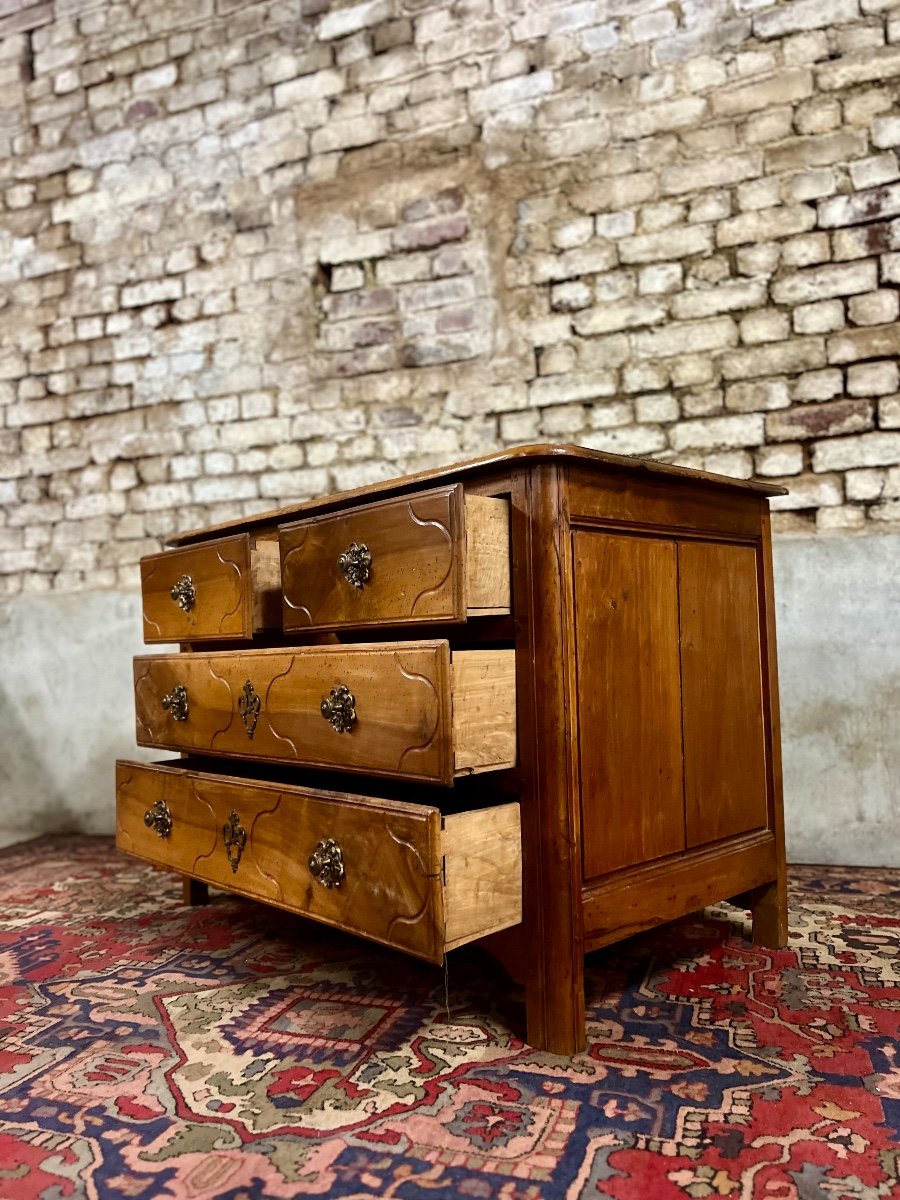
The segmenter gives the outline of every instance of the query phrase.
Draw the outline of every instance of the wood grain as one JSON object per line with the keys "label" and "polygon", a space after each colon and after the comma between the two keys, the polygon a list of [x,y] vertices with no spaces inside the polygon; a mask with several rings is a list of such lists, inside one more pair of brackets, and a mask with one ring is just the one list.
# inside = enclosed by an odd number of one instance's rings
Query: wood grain
{"label": "wood grain", "polygon": [[[452,688],[449,647],[447,641],[413,642],[144,656],[135,659],[135,688],[138,744],[161,748],[317,766],[450,784],[457,773],[505,767],[515,761],[515,701],[506,690],[515,651],[461,651],[455,656],[462,685],[461,711],[491,714],[481,730],[471,721],[460,720],[461,759],[455,759]],[[343,684],[355,699],[356,720],[349,732],[338,733],[321,714],[321,702]],[[237,708],[243,688],[249,680],[260,701],[259,715],[251,738]],[[188,720],[176,721],[161,701],[178,683],[187,689],[189,704]],[[484,653],[494,655],[495,676],[485,680],[476,659]],[[473,666],[467,664],[469,654],[477,656]]]}
{"label": "wood grain", "polygon": [[692,847],[767,826],[768,798],[762,688],[762,671],[756,547],[699,542],[683,542],[678,548],[681,609],[681,643],[684,719],[685,809],[687,844]]}
{"label": "wood grain", "polygon": [[[464,579],[461,544],[464,521],[462,489],[458,485],[423,495],[381,503],[280,528],[283,587],[283,624],[286,631],[368,626],[396,623],[425,623],[437,620],[460,620],[464,618]],[[354,544],[366,546],[371,556],[369,579],[360,588],[347,581],[338,564],[339,556]]]}
{"label": "wood grain", "polygon": [[[117,765],[117,847],[149,861],[187,873],[200,881],[284,908],[436,962],[443,957],[443,916],[440,812],[434,807],[258,782],[171,766],[122,762]],[[334,838],[342,849],[346,876],[340,887],[324,888],[309,871],[308,861],[319,840]],[[234,810],[248,839],[236,870],[232,871],[223,839],[223,827]],[[172,810],[172,831],[166,839],[144,825],[144,812],[161,796]]]}
{"label": "wood grain", "polygon": [[565,465],[549,461],[516,472],[511,480],[513,607],[520,630],[517,641],[517,695],[519,710],[523,855],[523,925],[511,931],[503,950],[505,961],[528,963],[525,981],[528,1043],[559,1054],[572,1055],[584,1048],[584,957],[582,937],[580,822],[576,753],[579,723],[574,662],[574,601],[569,546],[569,519]]}
{"label": "wood grain", "polygon": [[465,504],[466,529],[465,534],[466,556],[466,608],[468,616],[483,615],[504,615],[510,612],[510,517],[508,500],[466,493]]}
{"label": "wood grain", "polygon": [[[143,604],[144,642],[155,643],[249,640],[259,630],[280,624],[280,575],[277,556],[277,543],[240,535],[142,558],[140,563]],[[171,588],[184,574],[191,577],[195,593],[194,605],[186,612],[171,595]]]}
{"label": "wood grain", "polygon": [[609,872],[683,850],[685,839],[681,743],[681,705],[676,547],[672,540],[579,530],[572,537],[575,579],[580,761],[584,875],[587,881]]}
{"label": "wood grain", "polygon": [[452,654],[453,732],[456,774],[515,766],[517,758],[516,717],[516,679],[515,652],[507,650],[470,650]]}
{"label": "wood grain", "polygon": [[[345,769],[350,771],[411,777],[449,783],[453,776],[448,647],[446,641],[355,647],[321,647],[149,656],[135,659],[135,688],[139,745]],[[356,721],[348,732],[338,733],[321,713],[322,701],[343,684],[355,699]],[[246,681],[250,681],[260,701],[259,716],[251,739],[237,708]],[[162,706],[162,699],[178,683],[188,689],[189,719],[178,722]]]}
{"label": "wood grain", "polygon": [[[365,885],[352,912],[322,916],[436,961],[445,946],[473,936],[496,948],[525,984],[528,1042],[544,1050],[569,1055],[584,1048],[584,952],[738,892],[753,911],[754,939],[779,946],[787,936],[772,578],[766,497],[785,490],[762,482],[730,480],[653,462],[554,445],[525,447],[224,523],[218,533],[251,534],[258,550],[242,602],[256,631],[280,581],[272,553],[280,525],[292,525],[284,551],[295,622],[274,649],[184,654],[174,666],[142,658],[135,669],[140,740],[145,744],[237,757],[451,785],[456,774],[517,765],[490,780],[498,802],[519,799],[521,834],[521,922],[515,907],[516,821],[480,810],[447,816],[424,869],[373,935],[364,890],[386,887],[381,852],[383,828],[370,809],[352,817],[347,794],[331,793],[328,810],[352,839],[367,824]],[[289,893],[302,856],[292,844],[299,809],[290,786],[264,797],[248,771],[226,795],[237,812],[246,803],[256,864],[248,894],[305,912],[307,892]],[[342,681],[355,692],[359,719],[351,734],[336,734],[318,713],[321,697]],[[355,539],[374,551],[371,584],[359,590],[333,578],[337,557]],[[202,827],[225,801],[220,782],[195,788],[181,824]],[[186,670],[192,702],[189,722],[175,724],[159,700]],[[262,701],[257,730],[249,740],[234,705],[250,677]],[[201,831],[187,876],[205,882],[210,862]],[[178,534],[175,544],[202,547],[217,530]],[[121,838],[151,837],[148,855],[162,856],[155,833],[140,826]],[[421,641],[431,622],[445,622],[447,641]],[[447,884],[429,892],[442,868]],[[183,646],[200,639],[178,632]],[[354,642],[368,628],[370,644]]]}
{"label": "wood grain", "polygon": [[759,833],[712,848],[703,848],[675,858],[621,873],[610,880],[596,883],[584,892],[585,950],[597,949],[662,923],[672,920],[734,894],[735,890],[748,890],[773,877],[776,870],[776,840],[768,833]]}
{"label": "wood grain", "polygon": [[445,816],[443,821],[442,844],[444,860],[445,948],[450,949],[496,931],[516,925],[522,921],[522,877],[520,807],[516,802],[486,809]]}
{"label": "wood grain", "polygon": [[282,602],[280,556],[279,544],[276,538],[267,539],[261,538],[251,539],[251,611],[253,632],[280,628],[282,615]]}
{"label": "wood grain", "polygon": [[[521,872],[518,804],[508,804],[447,816],[442,830],[440,810],[434,806],[245,779],[173,765],[118,762],[117,767],[117,847],[161,866],[188,871],[193,880],[192,902],[199,900],[198,881],[266,902],[438,963],[446,950],[478,938],[484,931],[514,924],[521,918]],[[326,888],[310,873],[309,859],[320,840],[334,839],[341,849],[346,874],[338,887]],[[246,843],[235,871],[231,868],[222,831],[234,811],[246,833]],[[172,813],[172,831],[164,839],[144,824],[144,812],[162,797]]]}
{"label": "wood grain", "polygon": [[571,499],[574,524],[589,521],[628,525],[635,529],[656,530],[661,529],[706,532],[750,537],[759,535],[761,515],[766,500],[722,486],[711,486],[699,474],[683,480],[674,488],[671,479],[650,475],[639,475],[625,470],[608,472],[600,476],[582,465],[572,468]]}

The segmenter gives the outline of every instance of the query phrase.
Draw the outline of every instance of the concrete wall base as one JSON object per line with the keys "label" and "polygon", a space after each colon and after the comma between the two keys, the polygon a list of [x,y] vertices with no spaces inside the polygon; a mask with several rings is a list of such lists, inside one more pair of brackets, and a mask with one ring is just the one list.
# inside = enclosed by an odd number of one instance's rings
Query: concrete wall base
{"label": "concrete wall base", "polygon": [[900,866],[900,534],[874,534],[854,537],[791,537],[775,541],[775,564],[785,803],[788,853],[793,862]]}

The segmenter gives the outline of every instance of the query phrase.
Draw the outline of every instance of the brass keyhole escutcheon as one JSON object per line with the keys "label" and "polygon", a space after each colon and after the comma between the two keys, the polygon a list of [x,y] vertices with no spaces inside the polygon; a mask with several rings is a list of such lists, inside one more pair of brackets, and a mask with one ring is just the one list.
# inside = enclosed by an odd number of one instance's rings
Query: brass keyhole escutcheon
{"label": "brass keyhole escutcheon", "polygon": [[171,810],[163,799],[158,799],[151,808],[145,811],[144,820],[146,827],[154,829],[160,838],[167,838],[171,831],[173,823]]}
{"label": "brass keyhole escutcheon", "polygon": [[232,810],[228,820],[223,826],[223,838],[227,856],[233,873],[237,871],[246,843],[246,831],[240,823],[238,815]]}
{"label": "brass keyhole escutcheon", "polygon": [[353,695],[344,684],[331,689],[329,696],[323,699],[321,703],[321,713],[338,733],[349,732],[356,720],[355,699]]}
{"label": "brass keyhole escutcheon", "polygon": [[368,547],[364,544],[358,544],[354,540],[347,549],[339,555],[337,561],[338,567],[349,584],[360,590],[369,581],[372,562],[372,557]]}
{"label": "brass keyhole escutcheon", "polygon": [[184,612],[188,612],[193,608],[196,598],[195,589],[191,575],[183,574],[170,590],[170,596]]}
{"label": "brass keyhole escutcheon", "polygon": [[341,886],[345,873],[343,857],[341,847],[335,839],[327,838],[318,842],[309,860],[309,869],[316,880],[323,886],[329,889]]}
{"label": "brass keyhole escutcheon", "polygon": [[244,685],[238,701],[238,708],[248,739],[252,739],[260,713],[261,701],[251,682],[247,680]]}
{"label": "brass keyhole escutcheon", "polygon": [[188,718],[189,712],[189,703],[187,690],[185,686],[176,683],[173,687],[171,692],[163,696],[161,702],[163,709],[168,711],[175,721],[182,722]]}

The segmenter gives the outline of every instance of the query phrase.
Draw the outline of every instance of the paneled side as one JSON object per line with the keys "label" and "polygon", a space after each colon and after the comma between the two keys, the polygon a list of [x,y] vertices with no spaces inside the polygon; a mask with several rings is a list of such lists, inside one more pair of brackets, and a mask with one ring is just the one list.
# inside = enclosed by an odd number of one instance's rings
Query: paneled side
{"label": "paneled side", "polygon": [[672,540],[581,530],[573,534],[576,616],[584,880],[680,851],[685,845],[682,766],[676,546]]}
{"label": "paneled side", "polygon": [[757,565],[757,551],[754,546],[687,541],[679,546],[684,722],[685,808],[688,846],[696,846],[767,826],[766,748],[764,731]]}

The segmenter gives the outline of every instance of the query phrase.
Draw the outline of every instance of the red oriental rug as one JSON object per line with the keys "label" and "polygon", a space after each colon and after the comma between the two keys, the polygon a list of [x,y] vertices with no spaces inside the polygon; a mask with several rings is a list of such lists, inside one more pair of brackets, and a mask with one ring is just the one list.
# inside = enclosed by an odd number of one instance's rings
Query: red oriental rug
{"label": "red oriental rug", "polygon": [[300,1196],[434,1198],[670,1200],[721,1196],[744,1200],[836,1200],[899,1197],[900,1063],[898,1059],[900,871],[803,867],[792,870],[791,949],[772,953],[749,945],[745,915],[723,905],[591,957],[588,965],[588,1050],[571,1061],[536,1052],[514,1035],[520,1017],[516,990],[471,949],[450,956],[447,1013],[443,971],[221,893],[206,908],[183,908],[178,880],[119,856],[107,839],[52,838],[30,843],[0,854],[0,1196],[1,1200],[140,1199],[267,1200]]}

